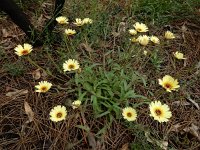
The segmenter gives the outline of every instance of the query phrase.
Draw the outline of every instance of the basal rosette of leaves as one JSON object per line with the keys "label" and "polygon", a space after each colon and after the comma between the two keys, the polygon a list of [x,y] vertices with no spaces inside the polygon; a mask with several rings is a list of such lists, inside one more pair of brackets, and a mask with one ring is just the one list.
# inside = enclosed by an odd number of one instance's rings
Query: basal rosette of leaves
{"label": "basal rosette of leaves", "polygon": [[120,118],[121,116],[121,107],[126,105],[129,104],[129,99],[139,98],[142,99],[147,100],[147,98],[141,95],[137,94],[137,91],[134,90],[134,86],[137,84],[145,84],[145,80],[141,75],[134,71],[121,68],[116,68],[108,71],[103,69],[104,68],[100,65],[96,64],[85,68],[82,72],[81,74],[76,74],[75,78],[75,82],[77,86],[79,91],[81,91],[80,95],[84,95],[85,96],[81,99],[84,101],[88,101],[88,104],[91,103],[93,108],[94,114],[96,118],[108,115],[112,115],[115,114],[115,118]]}

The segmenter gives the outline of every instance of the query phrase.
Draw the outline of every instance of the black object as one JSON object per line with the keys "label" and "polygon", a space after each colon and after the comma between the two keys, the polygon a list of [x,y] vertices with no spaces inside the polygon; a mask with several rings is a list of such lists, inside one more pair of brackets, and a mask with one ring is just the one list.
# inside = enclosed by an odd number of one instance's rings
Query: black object
{"label": "black object", "polygon": [[26,15],[16,4],[13,0],[0,0],[0,9],[7,13],[11,18],[15,24],[19,26],[25,33],[33,43],[33,45],[41,45],[43,44],[45,35],[47,35],[51,34],[52,31],[56,25],[57,22],[56,22],[55,18],[61,15],[61,11],[64,5],[65,1],[66,0],[55,0],[55,6],[52,17],[47,22],[44,29],[43,30],[41,34],[32,24],[31,24]]}

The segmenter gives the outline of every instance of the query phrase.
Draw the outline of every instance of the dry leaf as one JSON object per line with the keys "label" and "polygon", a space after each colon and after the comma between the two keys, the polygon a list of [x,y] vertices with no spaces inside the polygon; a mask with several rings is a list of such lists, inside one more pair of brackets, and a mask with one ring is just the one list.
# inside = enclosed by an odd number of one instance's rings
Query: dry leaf
{"label": "dry leaf", "polygon": [[199,103],[197,103],[188,96],[188,98],[187,98],[191,103],[195,105],[198,110],[200,109],[199,105],[197,104]]}
{"label": "dry leaf", "polygon": [[12,92],[5,93],[7,94],[5,95],[14,99],[19,96],[24,95],[28,93],[28,90],[22,89],[23,90],[14,89],[14,91]]}
{"label": "dry leaf", "polygon": [[116,32],[112,32],[112,34],[115,38],[116,37],[120,36],[120,33]]}
{"label": "dry leaf", "polygon": [[186,93],[187,97],[187,98],[191,103],[195,105],[198,110],[200,109],[199,104],[198,106],[198,102],[197,104],[194,100],[192,100],[189,93]]}
{"label": "dry leaf", "polygon": [[119,150],[129,150],[128,146],[129,148],[129,143],[125,143],[125,144],[121,146],[123,147]]}
{"label": "dry leaf", "polygon": [[118,28],[118,33],[121,34],[126,32],[126,23],[124,22],[120,22]]}
{"label": "dry leaf", "polygon": [[85,50],[89,52],[94,52],[94,51],[91,47],[91,43],[90,45],[86,43],[81,43],[79,46],[80,48]]}
{"label": "dry leaf", "polygon": [[179,132],[179,128],[181,127],[180,123],[176,123],[178,124],[172,125],[172,126],[170,130],[170,131]]}
{"label": "dry leaf", "polygon": [[193,136],[197,137],[197,138],[200,142],[200,133],[198,131],[199,129],[200,128],[192,123],[190,127],[187,127],[183,129],[185,132],[188,132],[192,134]]}
{"label": "dry leaf", "polygon": [[92,148],[94,150],[96,150],[96,146],[97,148],[96,144],[97,146],[95,138],[93,133],[89,132],[88,134],[88,138],[89,144]]}
{"label": "dry leaf", "polygon": [[41,76],[44,77],[46,77],[48,75],[46,71],[42,70]]}
{"label": "dry leaf", "polygon": [[28,118],[29,120],[25,122],[28,123],[29,123],[33,121],[34,117],[34,113],[31,108],[29,104],[27,103],[29,102],[24,101],[24,106],[25,112],[28,116]]}
{"label": "dry leaf", "polygon": [[6,37],[5,38],[9,37],[9,34],[6,29],[2,29],[2,37]]}
{"label": "dry leaf", "polygon": [[41,76],[40,69],[37,69],[35,70],[31,73],[34,79],[37,80],[41,78]]}
{"label": "dry leaf", "polygon": [[186,32],[187,30],[187,28],[184,23],[181,28],[182,33],[183,32]]}
{"label": "dry leaf", "polygon": [[172,105],[175,105],[180,106],[178,105],[186,106],[191,105],[189,102],[183,101],[184,102],[180,101],[176,101],[172,102]]}

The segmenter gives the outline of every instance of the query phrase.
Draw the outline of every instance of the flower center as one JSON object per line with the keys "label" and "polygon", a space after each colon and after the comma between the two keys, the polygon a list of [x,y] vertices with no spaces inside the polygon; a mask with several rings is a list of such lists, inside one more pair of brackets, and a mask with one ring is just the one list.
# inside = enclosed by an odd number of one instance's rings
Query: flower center
{"label": "flower center", "polygon": [[60,23],[64,24],[65,22],[65,20],[61,20]]}
{"label": "flower center", "polygon": [[43,86],[42,88],[41,86],[41,91],[46,91],[47,89],[47,87]]}
{"label": "flower center", "polygon": [[132,117],[132,113],[128,112],[127,115],[128,117]]}
{"label": "flower center", "polygon": [[28,50],[23,50],[22,53],[23,55],[27,55],[28,54]]}
{"label": "flower center", "polygon": [[59,118],[60,118],[64,115],[60,112],[58,113],[57,113],[56,117]]}
{"label": "flower center", "polygon": [[71,63],[68,67],[70,68],[68,69],[74,69],[76,67],[72,64]]}
{"label": "flower center", "polygon": [[172,87],[171,84],[167,83],[166,82],[165,86],[168,90],[169,89]]}
{"label": "flower center", "polygon": [[155,112],[157,116],[160,116],[162,114],[161,110],[157,109],[156,108]]}
{"label": "flower center", "polygon": [[140,28],[138,28],[138,32],[142,31],[142,29]]}

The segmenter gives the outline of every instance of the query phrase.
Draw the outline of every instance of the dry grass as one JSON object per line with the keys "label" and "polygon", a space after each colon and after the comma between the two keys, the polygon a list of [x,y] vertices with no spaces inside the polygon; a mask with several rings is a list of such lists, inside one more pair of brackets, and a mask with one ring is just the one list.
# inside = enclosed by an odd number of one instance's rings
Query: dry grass
{"label": "dry grass", "polygon": [[[19,59],[13,52],[13,48],[24,39],[24,35],[22,31],[12,23],[9,19],[1,18],[0,23],[0,29],[3,36],[0,36],[1,45],[0,48],[0,81],[0,142],[0,149],[20,149],[24,150],[35,149],[64,149],[121,149],[127,142],[132,149],[140,149],[146,147],[146,149],[155,149],[155,142],[147,142],[146,138],[144,134],[150,132],[152,137],[159,141],[168,141],[169,147],[179,149],[184,149],[197,150],[200,146],[200,135],[195,135],[199,133],[200,111],[190,100],[190,98],[200,105],[200,82],[199,78],[200,70],[200,31],[199,22],[192,20],[176,20],[171,23],[172,30],[180,36],[176,40],[169,44],[164,46],[165,51],[159,51],[160,58],[165,58],[161,64],[161,69],[157,71],[149,58],[136,59],[128,64],[140,73],[149,78],[146,87],[141,84],[136,84],[135,89],[139,94],[147,97],[152,100],[162,100],[171,107],[173,116],[169,123],[165,124],[158,123],[148,116],[149,112],[148,105],[143,105],[138,109],[139,113],[138,119],[134,125],[125,123],[123,119],[119,119],[104,117],[95,119],[91,104],[86,103],[79,110],[73,110],[70,106],[72,100],[76,99],[77,95],[72,92],[75,85],[65,81],[72,79],[74,75],[64,75],[58,72],[54,64],[51,71],[57,75],[51,76],[43,74],[40,79],[51,81],[55,85],[50,92],[44,94],[39,94],[34,91],[34,87],[38,81],[34,79],[31,73],[38,68],[32,65],[26,60]],[[159,85],[155,84],[155,81],[162,76],[169,73],[176,76],[181,82],[182,87],[178,92],[171,94],[161,91]],[[102,50],[112,50],[124,43],[120,38],[107,37],[106,44],[99,44],[96,48],[97,50],[88,57],[93,63],[102,62],[104,59]],[[56,123],[51,122],[48,117],[51,108],[59,104],[67,105],[68,113],[67,120],[62,122]],[[35,57],[38,56],[35,60],[39,66],[48,67],[54,63],[48,62],[48,57],[41,52],[46,46],[34,49],[38,54],[35,53]],[[17,72],[14,76],[11,69],[6,70],[4,65],[7,64],[19,63],[20,60],[25,68],[22,69],[22,75]],[[187,58],[183,66],[183,62],[174,61],[170,55],[177,49],[183,50]],[[28,102],[34,113],[34,121],[27,123],[28,118],[24,109],[24,101]],[[29,92],[25,94],[18,94],[15,98],[6,96],[7,93],[16,90],[25,89]],[[115,51],[107,57],[118,60],[118,53]],[[78,55],[85,59],[86,57],[85,52],[79,48]],[[53,61],[60,62],[59,55],[54,54]],[[59,44],[52,44],[50,49],[59,49]],[[130,99],[129,102],[141,102],[141,99]],[[155,30],[156,34],[161,35],[164,29],[160,29],[159,31]],[[198,126],[198,130],[191,130],[192,125]],[[121,64],[126,63],[126,60],[121,60]],[[80,127],[80,125],[88,128],[85,129]],[[177,101],[181,104],[176,104]]]}

